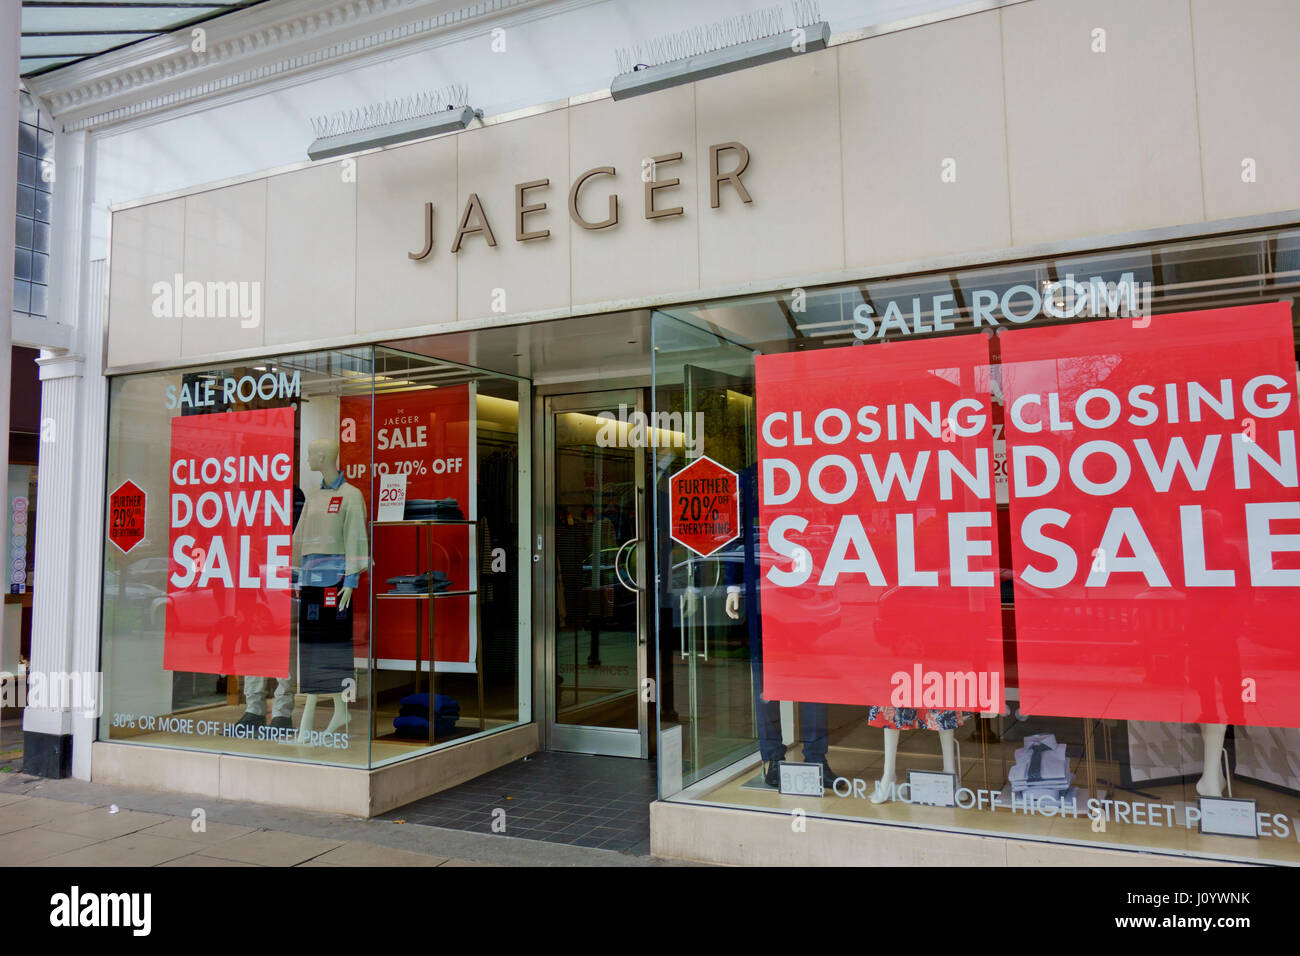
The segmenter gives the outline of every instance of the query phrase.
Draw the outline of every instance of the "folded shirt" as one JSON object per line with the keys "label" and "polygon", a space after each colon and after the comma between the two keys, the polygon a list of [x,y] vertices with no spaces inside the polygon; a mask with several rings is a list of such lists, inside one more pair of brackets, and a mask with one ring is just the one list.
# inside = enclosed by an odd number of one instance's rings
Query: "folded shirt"
{"label": "folded shirt", "polygon": [[1059,789],[1068,786],[1072,780],[1072,775],[1067,771],[1045,772],[1037,777],[1031,778],[1028,768],[1016,766],[1012,768],[1008,775],[1008,779],[1014,789],[1018,791],[1030,788],[1049,789]]}
{"label": "folded shirt", "polygon": [[445,572],[435,570],[417,575],[411,575],[397,576],[386,579],[391,588],[390,593],[415,594],[451,590],[451,582]]}
{"label": "folded shirt", "polygon": [[[1068,806],[1078,801],[1078,791],[1074,786],[1067,789],[1042,791],[1037,789],[1031,789],[1015,793],[1016,799],[1032,801],[1039,808],[1058,808],[1062,806]],[[1080,812],[1084,809],[1082,805],[1079,805]]]}
{"label": "folded shirt", "polygon": [[1067,788],[1072,780],[1065,744],[1058,744],[1053,734],[1040,734],[1025,738],[1023,746],[1015,751],[1015,763],[1009,772],[1008,778],[1013,790],[1018,793],[1028,789],[1047,790],[1057,790]]}
{"label": "folded shirt", "polygon": [[405,504],[404,515],[405,520],[464,520],[464,515],[454,497],[444,499],[408,499]]}

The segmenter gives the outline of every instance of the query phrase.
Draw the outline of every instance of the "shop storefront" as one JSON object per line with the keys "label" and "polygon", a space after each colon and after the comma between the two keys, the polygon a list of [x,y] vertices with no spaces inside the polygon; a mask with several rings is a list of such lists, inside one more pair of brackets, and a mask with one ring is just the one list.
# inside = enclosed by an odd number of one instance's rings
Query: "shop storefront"
{"label": "shop storefront", "polygon": [[[1189,206],[1204,154],[1181,121],[1162,133],[1160,161],[1125,159],[1122,198],[1065,212],[1016,139],[1059,95],[983,49],[1033,50],[1058,24],[1036,21],[1027,4],[852,43],[619,103],[603,96],[441,137],[120,206],[113,213],[109,266],[107,456],[101,642],[106,701],[96,729],[95,774],[101,779],[374,815],[542,748],[656,761],[659,783],[651,840],[661,854],[733,862],[1073,859],[1122,851],[1300,864],[1300,661],[1291,630],[1300,602],[1296,285],[1300,280],[1300,202],[1249,209],[1213,183]],[[922,176],[875,150],[875,129],[912,130],[906,106],[871,99],[884,81],[909,90],[960,143],[940,146]],[[1097,116],[1117,107],[1113,88],[1089,83],[1090,62],[1072,73],[1071,102]],[[1152,90],[1209,127],[1232,110],[1190,102],[1163,80]],[[961,89],[927,71],[917,51],[946,50]],[[1152,42],[1112,63],[1142,81]]]}
{"label": "shop storefront", "polygon": [[[656,314],[656,404],[704,427],[687,445],[733,475],[701,492],[675,483],[690,458],[671,448],[658,450],[659,639],[678,692],[682,761],[672,801],[785,814],[859,821],[915,828],[1270,862],[1298,861],[1294,632],[1297,542],[1295,285],[1300,272],[1300,230],[1284,229],[809,290],[803,311],[781,295],[677,307]],[[732,520],[718,502],[739,489],[740,535],[716,550],[677,543],[686,508],[700,497],[722,527]],[[684,344],[707,328],[719,339],[711,351]]]}
{"label": "shop storefront", "polygon": [[268,358],[263,363],[116,378],[110,399],[109,490],[103,616],[106,707],[100,721],[101,739],[363,768],[379,767],[448,743],[527,723],[529,671],[519,607],[529,593],[519,574],[520,497],[519,408],[527,402],[525,383],[391,349],[370,347]]}

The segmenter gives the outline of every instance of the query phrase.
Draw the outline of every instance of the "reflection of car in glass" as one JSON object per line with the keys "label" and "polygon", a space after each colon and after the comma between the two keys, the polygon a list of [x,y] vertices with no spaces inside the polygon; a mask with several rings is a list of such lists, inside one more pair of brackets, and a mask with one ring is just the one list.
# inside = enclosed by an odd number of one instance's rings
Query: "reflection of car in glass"
{"label": "reflection of car in glass", "polygon": [[137,582],[159,588],[165,588],[165,583],[170,567],[170,559],[166,557],[151,557],[137,560],[131,563],[126,569],[127,578],[129,582]]}
{"label": "reflection of car in glass", "polygon": [[150,619],[153,625],[160,628],[170,621],[173,630],[178,631],[184,628],[213,633],[224,628],[233,628],[235,633],[262,634],[271,633],[274,629],[274,619],[269,607],[259,599],[243,590],[228,590],[218,584],[207,587],[187,589],[156,597]]}
{"label": "reflection of car in glass", "polygon": [[141,601],[148,602],[164,594],[161,588],[138,581],[129,574],[124,576],[117,570],[106,570],[104,577],[105,593],[114,600]]}
{"label": "reflection of car in glass", "polygon": [[739,582],[743,580],[744,547],[743,542],[738,540],[720,549],[707,557],[693,555],[673,565],[669,588],[674,595],[679,593],[692,586],[700,592],[711,593],[716,590],[724,590],[728,581]]}
{"label": "reflection of car in glass", "polygon": [[[738,539],[708,556],[693,555],[673,565],[669,584],[675,616],[679,614],[679,601],[682,595],[690,594],[708,599],[708,623],[739,623],[745,620],[747,611],[742,600],[739,611],[740,616],[736,622],[723,618],[725,594],[728,584],[744,585],[746,552],[743,539]],[[838,617],[841,607],[834,589],[817,586],[817,572],[815,568],[805,584],[782,590],[798,603],[798,621],[828,620]],[[764,547],[760,549],[757,567],[749,569],[751,574],[760,575],[762,569],[776,564],[787,567],[791,560],[778,555]],[[785,619],[778,611],[778,619]]]}
{"label": "reflection of car in glass", "polygon": [[692,621],[703,621],[702,614],[707,614],[707,623],[711,626],[724,626],[745,621],[745,609],[742,601],[739,620],[733,621],[725,615],[725,592],[728,581],[739,582],[743,580],[743,567],[744,557],[743,542],[735,541],[707,557],[691,556],[672,565],[669,581],[673,626],[681,626]]}
{"label": "reflection of car in glass", "polygon": [[[1127,630],[1126,607],[1090,598],[1076,598],[1035,587],[1016,577],[1012,569],[998,569],[998,595],[1005,685],[1009,687],[1019,687],[1016,647],[1031,640],[1027,635],[1017,633],[1015,607],[1016,599],[1041,599],[1052,603],[1054,625],[1048,639],[1054,645],[1068,644],[1076,648],[1075,668],[1079,673],[1099,668],[1098,653],[1114,642],[1102,645],[1081,635],[1094,626],[1095,621],[1113,619],[1116,629]],[[913,608],[918,588],[893,586],[885,590],[879,598],[875,635],[881,646],[900,656],[923,657],[919,641],[923,632],[946,633],[964,627],[972,608],[966,589],[949,587],[947,572],[939,572],[939,586],[927,589],[924,620],[906,609]],[[1104,675],[1105,667],[1096,672]]]}
{"label": "reflection of car in glass", "polygon": [[106,602],[112,602],[117,614],[128,613],[138,613],[141,622],[151,627],[160,627],[162,622],[160,603],[166,598],[164,592],[161,588],[136,580],[128,573],[124,574],[116,570],[104,570],[104,597]]}

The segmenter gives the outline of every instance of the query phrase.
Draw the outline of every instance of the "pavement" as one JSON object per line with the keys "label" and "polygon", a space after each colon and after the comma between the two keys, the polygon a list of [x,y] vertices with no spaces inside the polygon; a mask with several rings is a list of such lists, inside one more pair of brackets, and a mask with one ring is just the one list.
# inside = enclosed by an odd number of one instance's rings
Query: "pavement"
{"label": "pavement", "polygon": [[20,716],[9,719],[0,720],[0,773],[7,768],[16,771],[21,769],[23,740],[22,731],[22,721]]}
{"label": "pavement", "polygon": [[10,769],[0,773],[0,866],[166,866],[295,866],[662,866],[674,864],[643,855],[409,823],[401,818],[367,819],[98,784],[72,779],[56,780],[34,777]]}

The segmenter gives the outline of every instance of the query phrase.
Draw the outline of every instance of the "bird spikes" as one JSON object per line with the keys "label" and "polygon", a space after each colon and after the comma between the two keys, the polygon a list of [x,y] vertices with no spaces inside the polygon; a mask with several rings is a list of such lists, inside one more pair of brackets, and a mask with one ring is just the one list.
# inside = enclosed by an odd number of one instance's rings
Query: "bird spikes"
{"label": "bird spikes", "polygon": [[[619,73],[626,73],[706,53],[783,33],[787,29],[784,11],[780,5],[773,5],[705,25],[653,38],[643,44],[619,48],[615,52]],[[819,0],[791,0],[794,27],[805,27],[820,21]]]}
{"label": "bird spikes", "polygon": [[311,122],[317,138],[325,138],[414,119],[468,106],[468,87],[462,84],[451,84],[442,88],[311,118]]}

